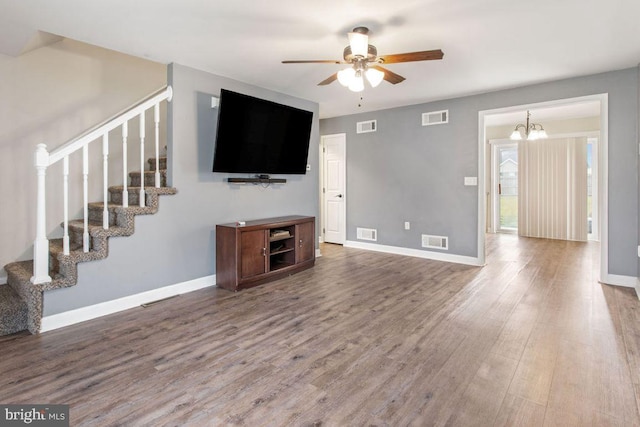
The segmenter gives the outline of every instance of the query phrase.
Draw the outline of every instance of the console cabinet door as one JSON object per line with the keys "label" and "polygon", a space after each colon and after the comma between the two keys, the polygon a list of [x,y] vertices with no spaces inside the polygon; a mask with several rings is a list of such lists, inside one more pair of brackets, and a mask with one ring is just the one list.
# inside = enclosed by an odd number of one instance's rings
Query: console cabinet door
{"label": "console cabinet door", "polygon": [[315,251],[315,223],[312,221],[307,222],[296,225],[296,263],[307,261],[314,259]]}
{"label": "console cabinet door", "polygon": [[266,250],[267,240],[267,232],[264,230],[257,230],[253,231],[246,231],[241,232],[240,264],[241,264],[240,278],[246,278],[265,273],[267,264]]}

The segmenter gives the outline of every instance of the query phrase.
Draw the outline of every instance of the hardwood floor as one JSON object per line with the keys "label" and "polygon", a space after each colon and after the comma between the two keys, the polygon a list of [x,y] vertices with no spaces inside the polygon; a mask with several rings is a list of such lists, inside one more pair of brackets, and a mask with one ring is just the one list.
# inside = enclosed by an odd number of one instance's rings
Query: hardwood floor
{"label": "hardwood floor", "polygon": [[520,238],[510,235],[489,235],[487,240],[488,266],[480,268],[325,245],[315,267],[290,277],[237,293],[216,289],[201,290],[152,305],[35,336],[21,334],[0,338],[0,403],[70,403],[72,426],[140,425],[355,426],[447,425],[454,426],[640,426],[640,303],[633,290],[598,284],[598,244]]}

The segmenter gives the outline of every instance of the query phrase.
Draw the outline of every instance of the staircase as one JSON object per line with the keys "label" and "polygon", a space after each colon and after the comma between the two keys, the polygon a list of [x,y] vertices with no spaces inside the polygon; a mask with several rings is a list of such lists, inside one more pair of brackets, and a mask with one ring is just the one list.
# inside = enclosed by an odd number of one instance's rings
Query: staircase
{"label": "staircase", "polygon": [[[108,237],[128,236],[134,234],[135,216],[157,213],[160,195],[176,194],[176,189],[167,186],[166,171],[166,159],[159,156],[159,104],[164,101],[170,102],[172,97],[172,87],[165,87],[49,153],[43,143],[38,146],[35,155],[35,163],[38,179],[36,212],[37,222],[33,260],[16,262],[6,265],[7,284],[0,286],[0,335],[6,335],[26,330],[34,334],[40,332],[43,303],[43,292],[77,285],[77,263],[105,259],[108,255]],[[46,169],[58,161],[63,162],[63,193],[60,197],[64,204],[63,238],[48,240],[46,233]],[[81,151],[83,156],[82,176],[83,188],[83,218],[78,220],[68,220],[69,168],[69,155]],[[102,141],[102,149],[99,153],[103,166],[103,197],[101,202],[89,203],[88,198],[88,182],[89,178],[88,147],[94,141]],[[122,159],[122,186],[108,186],[107,181],[109,166],[109,132],[121,129]],[[127,166],[129,131],[129,121],[135,118],[139,119],[139,171],[129,173]],[[148,170],[144,163],[146,128],[145,123],[147,112],[153,113],[155,157],[148,160]]]}
{"label": "staircase", "polygon": [[[42,310],[42,297],[44,291],[74,286],[77,282],[77,263],[103,259],[108,256],[108,237],[129,236],[134,233],[135,216],[153,214],[157,212],[159,204],[159,196],[176,194],[177,189],[166,186],[166,158],[160,158],[161,187],[153,187],[155,171],[145,171],[145,206],[139,207],[140,182],[141,172],[133,172],[129,174],[131,184],[128,188],[129,207],[122,207],[122,196],[123,186],[109,186],[109,202],[107,206],[109,217],[109,229],[103,229],[104,202],[89,203],[89,223],[90,249],[87,253],[83,251],[83,220],[69,221],[70,251],[69,255],[64,255],[62,239],[52,239],[49,243],[49,271],[52,281],[47,283],[33,284],[30,280],[33,274],[33,260],[10,263],[4,267],[7,273],[7,286],[0,286],[0,336],[26,330],[36,334],[40,329]],[[155,165],[155,159],[148,159],[150,166]]]}

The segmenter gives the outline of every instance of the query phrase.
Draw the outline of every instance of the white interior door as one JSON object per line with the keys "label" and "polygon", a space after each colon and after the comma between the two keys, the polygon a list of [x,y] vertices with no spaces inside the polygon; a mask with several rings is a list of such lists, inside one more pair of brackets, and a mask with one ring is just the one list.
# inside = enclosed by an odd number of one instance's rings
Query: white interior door
{"label": "white interior door", "polygon": [[336,134],[332,135],[321,136],[321,141],[323,148],[323,181],[322,185],[323,205],[323,221],[324,241],[330,243],[344,244],[346,236],[346,211],[345,178],[346,134]]}

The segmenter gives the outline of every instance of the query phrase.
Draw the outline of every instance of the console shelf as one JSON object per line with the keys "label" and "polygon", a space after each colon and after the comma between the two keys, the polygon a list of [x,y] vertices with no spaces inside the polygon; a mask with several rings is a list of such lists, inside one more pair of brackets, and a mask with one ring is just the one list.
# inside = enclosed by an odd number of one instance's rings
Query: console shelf
{"label": "console shelf", "polygon": [[216,225],[216,283],[218,287],[233,291],[251,287],[312,267],[315,262],[315,218],[306,216],[287,216],[246,222],[243,226],[234,223]]}

